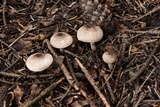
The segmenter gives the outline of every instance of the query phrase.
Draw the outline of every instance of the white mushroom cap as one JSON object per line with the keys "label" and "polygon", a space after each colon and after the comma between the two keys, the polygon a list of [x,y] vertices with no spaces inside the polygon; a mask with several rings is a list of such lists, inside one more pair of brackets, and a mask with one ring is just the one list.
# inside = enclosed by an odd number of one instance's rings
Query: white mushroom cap
{"label": "white mushroom cap", "polygon": [[53,58],[51,54],[45,53],[47,54],[43,53],[35,53],[31,55],[27,58],[26,63],[26,65],[28,69],[34,72],[38,72],[42,71],[46,69],[52,64],[53,60]]}
{"label": "white mushroom cap", "polygon": [[72,44],[73,40],[72,36],[64,32],[58,32],[56,33],[51,37],[50,42],[53,47],[61,49],[65,48]]}
{"label": "white mushroom cap", "polygon": [[117,57],[117,55],[113,53],[110,54],[109,52],[105,52],[104,54],[103,52],[102,58],[105,63],[110,64],[114,63],[116,61]]}
{"label": "white mushroom cap", "polygon": [[87,26],[83,26],[79,28],[77,32],[77,37],[79,41],[93,43],[100,41],[103,37],[103,33],[102,29],[98,26],[93,26],[89,27]]}

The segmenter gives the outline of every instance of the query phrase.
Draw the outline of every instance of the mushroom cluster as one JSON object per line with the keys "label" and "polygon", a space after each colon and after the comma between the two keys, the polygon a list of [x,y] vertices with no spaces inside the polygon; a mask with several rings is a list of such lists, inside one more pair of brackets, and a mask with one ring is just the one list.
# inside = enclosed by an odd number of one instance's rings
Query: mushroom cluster
{"label": "mushroom cluster", "polygon": [[[103,37],[103,33],[102,29],[98,26],[86,26],[84,25],[78,29],[77,34],[77,40],[85,42],[90,43],[92,51],[96,49],[95,42],[96,42],[100,41]],[[49,67],[52,63],[53,62],[53,58],[51,54],[45,53],[35,53],[31,55],[30,55],[26,61],[26,65],[28,69],[34,72],[38,72],[43,71]],[[73,40],[72,36],[64,32],[56,32],[50,39],[50,44],[54,47],[60,49],[61,51],[65,48],[71,45],[73,41]],[[102,56],[103,61],[108,64],[109,69],[113,69],[113,64],[116,60],[117,59],[117,55],[113,52],[106,51]]]}
{"label": "mushroom cluster", "polygon": [[[95,42],[96,42],[100,41],[103,37],[103,33],[102,29],[98,26],[94,26],[96,25],[90,26],[84,25],[80,27],[77,32],[77,39],[80,41],[90,43],[90,45],[92,50],[96,50]],[[112,50],[109,49],[109,51],[104,52],[102,56],[103,61],[108,64],[109,69],[112,70],[113,68],[113,64],[116,60],[117,58],[117,54],[116,56],[115,52],[111,52],[114,50],[110,49]]]}

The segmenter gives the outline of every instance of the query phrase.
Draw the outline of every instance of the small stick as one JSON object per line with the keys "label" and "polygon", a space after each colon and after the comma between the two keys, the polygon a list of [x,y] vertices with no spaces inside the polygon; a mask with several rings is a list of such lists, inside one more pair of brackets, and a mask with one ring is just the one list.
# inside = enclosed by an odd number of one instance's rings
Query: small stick
{"label": "small stick", "polygon": [[75,58],[76,62],[77,62],[81,69],[84,73],[86,77],[93,87],[103,102],[105,106],[106,107],[110,107],[110,106],[105,97],[100,91],[98,87],[96,85],[94,80],[88,72],[88,71],[77,58]]}
{"label": "small stick", "polygon": [[6,19],[5,14],[6,6],[7,0],[3,0],[3,14],[2,12],[3,16],[3,22],[5,27],[7,27]]}
{"label": "small stick", "polygon": [[19,82],[13,82],[7,81],[3,79],[0,79],[0,83],[3,83],[13,85],[17,85],[21,86],[19,85],[23,86],[37,84],[47,84],[53,82],[54,82],[54,80],[48,81],[37,82],[29,83],[23,82],[25,83]]}
{"label": "small stick", "polygon": [[109,81],[107,81],[106,84],[109,92],[113,101],[116,101],[116,99],[114,95],[111,87]]}
{"label": "small stick", "polygon": [[76,85],[80,86],[79,85],[79,83],[77,79],[73,70],[73,68],[70,63],[69,60],[69,59],[66,55],[67,64],[70,70],[71,74],[75,81]]}
{"label": "small stick", "polygon": [[11,47],[6,43],[0,39],[0,42],[9,48],[16,52],[16,50],[15,49]]}
{"label": "small stick", "polygon": [[1,70],[0,75],[8,77],[21,78],[35,79],[36,78],[45,78],[50,77],[56,75],[54,74],[49,74],[35,75],[23,75],[15,73],[10,73],[3,71],[2,72]]}
{"label": "small stick", "polygon": [[143,31],[139,30],[135,31],[135,30],[126,29],[121,32],[128,33],[141,34],[149,34],[156,35],[160,34],[160,31],[158,30],[150,29],[152,30]]}
{"label": "small stick", "polygon": [[39,94],[41,95],[39,95],[31,101],[27,102],[24,106],[23,104],[22,107],[29,107],[33,105],[40,100],[51,91],[59,84],[66,78],[62,78],[56,82],[53,83],[48,87]]}
{"label": "small stick", "polygon": [[70,85],[66,92],[65,92],[59,100],[59,102],[62,102],[67,95],[68,95],[72,87],[71,85]]}
{"label": "small stick", "polygon": [[62,0],[57,0],[57,1],[51,8],[51,10],[55,8],[55,6]]}
{"label": "small stick", "polygon": [[[5,69],[2,71],[3,72],[5,72],[15,65],[19,60],[21,58],[17,58],[16,61],[15,61],[11,64]],[[0,73],[1,73],[1,72],[0,72]]]}
{"label": "small stick", "polygon": [[154,49],[153,50],[150,54],[148,58],[144,63],[144,65],[138,70],[139,71],[135,73],[133,77],[130,77],[132,78],[128,81],[130,82],[134,81],[144,70],[149,63],[152,58],[152,57],[155,53],[160,44],[160,42],[159,40],[157,44],[156,44]]}
{"label": "small stick", "polygon": [[69,51],[65,49],[62,51],[67,54],[72,55],[72,56],[77,58],[81,60],[83,60],[83,58]]}
{"label": "small stick", "polygon": [[133,103],[133,107],[138,107],[139,103],[143,100],[146,95],[145,91],[144,93],[143,91],[142,94],[141,92],[137,102],[134,104]]}
{"label": "small stick", "polygon": [[133,23],[149,15],[150,15],[155,12],[159,10],[160,10],[160,6],[158,6],[152,9],[152,10],[145,14],[134,20],[133,19]]}
{"label": "small stick", "polygon": [[151,100],[153,99],[147,100],[148,99],[144,100],[143,99],[142,103],[160,103],[160,100]]}
{"label": "small stick", "polygon": [[9,46],[10,47],[15,43],[21,38],[27,34],[29,32],[27,31],[22,33],[21,34],[21,35],[12,42]]}
{"label": "small stick", "polygon": [[137,95],[141,90],[144,85],[149,78],[154,72],[156,69],[155,67],[150,73],[142,84],[138,89],[136,92]]}

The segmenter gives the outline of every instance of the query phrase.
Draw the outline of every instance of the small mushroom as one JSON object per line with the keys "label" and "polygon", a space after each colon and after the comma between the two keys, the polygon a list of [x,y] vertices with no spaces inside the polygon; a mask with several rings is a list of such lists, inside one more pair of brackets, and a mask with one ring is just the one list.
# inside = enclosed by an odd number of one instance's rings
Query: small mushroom
{"label": "small mushroom", "polygon": [[96,42],[100,41],[103,37],[103,33],[102,29],[98,26],[89,26],[83,25],[85,26],[80,27],[77,32],[77,37],[79,41],[91,43],[90,44],[92,50],[96,50],[95,42]]}
{"label": "small mushroom", "polygon": [[31,55],[27,58],[26,63],[26,65],[28,69],[34,72],[40,72],[46,69],[52,64],[53,60],[53,58],[51,54],[45,53],[35,53]]}
{"label": "small mushroom", "polygon": [[64,51],[62,50],[72,44],[73,40],[72,36],[64,32],[58,32],[56,33],[51,37],[50,42],[53,47],[60,49],[60,51]]}
{"label": "small mushroom", "polygon": [[113,68],[113,64],[116,60],[117,59],[117,55],[115,53],[105,52],[104,54],[103,52],[102,58],[104,62],[108,64],[109,69],[112,70]]}

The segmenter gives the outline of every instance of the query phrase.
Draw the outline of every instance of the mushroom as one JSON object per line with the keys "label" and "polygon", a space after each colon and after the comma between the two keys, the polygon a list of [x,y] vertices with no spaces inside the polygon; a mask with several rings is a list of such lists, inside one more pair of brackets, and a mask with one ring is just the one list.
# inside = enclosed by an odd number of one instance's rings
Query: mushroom
{"label": "mushroom", "polygon": [[46,69],[52,64],[53,60],[53,58],[51,54],[45,53],[35,53],[31,55],[27,58],[26,63],[26,65],[28,69],[34,72],[40,72]]}
{"label": "mushroom", "polygon": [[73,40],[72,36],[64,32],[58,32],[56,33],[51,37],[50,42],[53,47],[60,49],[60,51],[64,51],[62,50],[72,44]]}
{"label": "mushroom", "polygon": [[90,44],[92,50],[96,50],[95,42],[96,42],[100,41],[103,37],[103,33],[102,29],[98,26],[89,26],[83,25],[85,26],[80,27],[77,32],[77,37],[79,41],[91,43]]}
{"label": "mushroom", "polygon": [[116,60],[117,59],[117,55],[114,53],[109,52],[105,52],[104,54],[103,52],[102,58],[104,62],[108,64],[109,69],[112,70],[113,68],[113,64]]}

